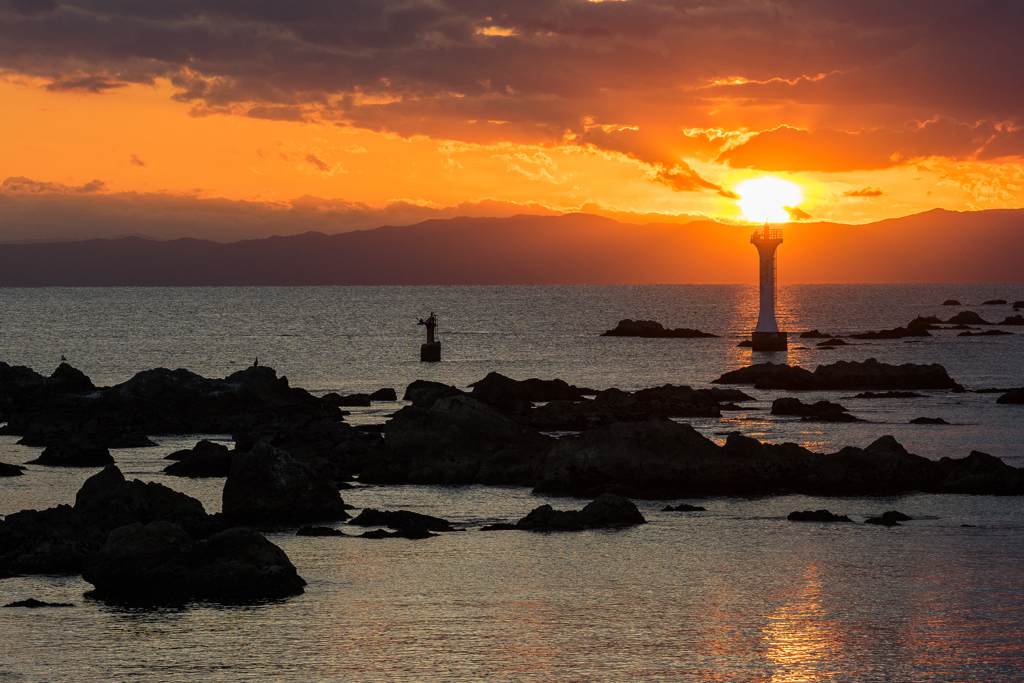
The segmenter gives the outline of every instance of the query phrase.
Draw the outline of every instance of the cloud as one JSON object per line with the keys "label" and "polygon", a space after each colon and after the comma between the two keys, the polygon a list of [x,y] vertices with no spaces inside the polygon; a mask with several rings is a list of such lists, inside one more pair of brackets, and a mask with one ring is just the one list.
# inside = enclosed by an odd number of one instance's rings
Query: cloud
{"label": "cloud", "polygon": [[783,208],[788,213],[790,220],[808,220],[812,216],[798,207],[783,206]]}
{"label": "cloud", "polygon": [[130,157],[129,163],[136,166],[143,167],[149,165],[145,161],[141,160],[137,155],[133,154]]}
{"label": "cloud", "polygon": [[[286,121],[318,121],[379,131],[473,142],[561,143],[567,141],[625,153],[661,170],[649,177],[681,191],[720,191],[682,164],[689,154],[715,155],[731,145],[723,159],[735,166],[782,167],[770,154],[781,150],[767,143],[790,134],[775,128],[783,115],[821,124],[803,144],[801,151],[781,157],[796,164],[783,170],[883,169],[895,153],[899,159],[949,154],[957,158],[993,159],[1021,155],[1024,67],[1019,44],[1024,27],[1024,3],[974,0],[909,0],[897,3],[827,3],[808,0],[721,0],[706,2],[543,0],[509,3],[492,0],[387,0],[341,3],[318,0],[297,3],[171,0],[145,3],[84,0],[9,0],[0,6],[0,70],[50,79],[49,89],[104,94],[128,84],[167,79],[178,89],[174,99],[191,104],[193,115],[234,115]],[[899,130],[912,121],[937,122],[935,136]],[[992,129],[999,133],[973,148],[963,140]],[[729,128],[725,135],[684,135],[684,129],[714,130]],[[589,121],[615,122],[617,129],[593,128]],[[743,130],[763,132],[737,146]],[[842,152],[836,162],[819,148]]]}
{"label": "cloud", "polygon": [[845,191],[841,196],[848,197],[875,197],[880,196],[884,193],[879,189],[875,189],[868,187],[858,190]]}
{"label": "cloud", "polygon": [[102,192],[106,189],[106,182],[96,179],[77,187],[68,186],[60,183],[35,181],[26,177],[13,176],[5,179],[2,184],[2,193],[11,195],[22,194],[53,194],[57,195],[72,194],[90,194]]}
{"label": "cloud", "polygon": [[740,144],[722,153],[718,160],[737,168],[755,168],[768,171],[806,171],[837,172],[885,169],[928,157],[939,156],[957,160],[991,159],[1010,156],[1024,156],[1024,131],[1005,122],[983,121],[972,123],[960,122],[948,117],[937,117],[926,122],[912,121],[899,128],[882,128],[853,132],[824,128],[811,130],[782,126],[755,134]]}
{"label": "cloud", "polygon": [[435,218],[451,218],[456,216],[505,217],[520,214],[557,215],[562,213],[534,203],[518,203],[486,199],[449,206],[441,206],[409,200],[398,200],[379,206],[351,201],[305,196],[286,202],[236,201],[219,198],[205,198],[187,194],[121,192],[104,194],[105,184],[99,180],[77,187],[13,177],[5,180],[0,188],[0,241],[107,238],[130,234],[141,234],[160,239],[194,237],[224,242],[316,231],[331,234],[379,227],[383,225],[408,225]]}

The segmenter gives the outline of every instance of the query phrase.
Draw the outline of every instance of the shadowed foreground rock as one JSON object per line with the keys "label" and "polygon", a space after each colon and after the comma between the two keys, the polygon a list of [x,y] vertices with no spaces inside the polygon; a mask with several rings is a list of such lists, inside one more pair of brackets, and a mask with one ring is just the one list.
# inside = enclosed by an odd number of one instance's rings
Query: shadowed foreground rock
{"label": "shadowed foreground rock", "polygon": [[554,440],[499,414],[488,406],[466,395],[458,395],[435,400],[429,407],[407,406],[396,412],[385,426],[384,438],[391,451],[378,460],[368,464],[361,476],[361,481],[376,483],[459,484],[506,484],[529,485],[533,483],[538,460],[547,452]]}
{"label": "shadowed foreground rock", "polygon": [[346,519],[350,516],[333,480],[320,477],[310,468],[294,459],[291,455],[264,442],[259,442],[248,452],[235,455],[222,495],[224,515],[235,523],[256,524],[275,524]]}
{"label": "shadowed foreground rock", "polygon": [[166,458],[178,461],[164,468],[164,472],[169,475],[193,478],[220,477],[225,477],[229,474],[234,453],[225,445],[204,440],[198,442],[192,450],[174,452]]}
{"label": "shadowed foreground rock", "polygon": [[113,530],[100,551],[88,559],[82,573],[84,579],[96,587],[93,596],[111,599],[155,601],[210,600],[245,601],[285,597],[302,593],[305,584],[284,552],[257,532],[247,528],[232,528],[196,542],[178,525],[159,521],[145,525],[136,523]]}
{"label": "shadowed foreground rock", "polygon": [[996,402],[999,404],[1024,404],[1024,389],[1015,389],[1010,391],[1009,391],[998,398]]}
{"label": "shadowed foreground rock", "polygon": [[4,463],[0,463],[0,477],[4,477],[23,476],[25,468],[24,466]]}
{"label": "shadowed foreground rock", "polygon": [[766,444],[733,432],[722,447],[689,426],[673,422],[652,421],[643,423],[620,423],[558,440],[543,463],[536,487],[539,492],[585,496],[608,492],[641,498],[679,498],[715,495],[759,495],[785,493],[802,493],[812,495],[887,495],[910,491],[1007,495],[1024,495],[1024,470],[1009,466],[996,457],[974,452],[966,458],[935,461],[908,453],[892,436],[883,436],[865,448],[847,447],[833,454],[817,454],[795,444]]}
{"label": "shadowed foreground rock", "polygon": [[77,493],[74,507],[63,505],[41,511],[27,510],[9,515],[0,523],[0,571],[22,574],[78,574],[87,558],[99,551],[111,530],[128,524],[161,521],[174,522],[199,539],[223,529],[218,518],[207,514],[200,501],[155,482],[127,481],[115,465],[109,465],[88,479]]}
{"label": "shadowed foreground rock", "polygon": [[943,389],[964,390],[948,374],[944,367],[938,364],[925,365],[907,364],[896,366],[869,359],[863,362],[841,361],[828,365],[819,365],[813,373],[800,367],[770,363],[757,364],[726,373],[711,383],[720,384],[753,384],[757,389],[792,390],[878,389],[882,390]]}
{"label": "shadowed foreground rock", "polygon": [[536,508],[515,524],[497,524],[484,527],[480,530],[575,531],[586,529],[629,526],[647,523],[645,518],[630,500],[616,495],[605,493],[579,511],[556,511],[549,505],[543,505]]}
{"label": "shadowed foreground rock", "polygon": [[74,603],[64,603],[56,602],[52,603],[43,601],[33,598],[19,601],[15,601],[4,605],[5,608],[12,608],[23,607],[27,608],[66,607],[74,607]]}

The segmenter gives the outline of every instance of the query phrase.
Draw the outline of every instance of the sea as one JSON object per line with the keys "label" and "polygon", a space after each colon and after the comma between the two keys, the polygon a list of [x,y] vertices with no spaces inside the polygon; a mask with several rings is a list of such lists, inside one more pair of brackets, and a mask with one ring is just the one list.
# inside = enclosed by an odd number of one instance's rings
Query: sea
{"label": "sea", "polygon": [[[293,529],[275,529],[266,536],[285,550],[308,585],[302,596],[250,605],[200,603],[153,609],[110,604],[86,595],[92,587],[78,576],[28,576],[0,580],[0,604],[32,597],[75,607],[46,609],[0,608],[0,681],[772,681],[1024,681],[1024,500],[1013,497],[913,494],[881,498],[786,497],[635,500],[648,524],[624,529],[567,533],[479,532],[480,525],[516,520],[541,504],[579,510],[588,500],[542,496],[520,487],[369,486],[357,484],[342,497],[357,508],[406,509],[446,518],[466,530],[424,540],[296,537]],[[626,286],[0,289],[0,360],[50,374],[63,357],[99,385],[113,385],[151,367],[183,368],[219,378],[259,361],[314,394],[368,392],[425,378],[464,388],[493,371],[515,378],[560,378],[579,386],[632,390],[669,383],[704,388],[721,373],[757,362],[787,362],[813,370],[818,364],[873,358],[889,363],[941,363],[969,392],[923,391],[923,398],[868,400],[849,392],[801,392],[801,400],[836,400],[865,422],[827,425],[769,414],[772,399],[793,394],[740,387],[758,399],[718,418],[681,419],[720,444],[734,430],[771,443],[793,442],[822,453],[892,435],[911,452],[934,460],[982,451],[1024,468],[1024,406],[996,404],[997,395],[973,390],[1024,386],[1024,327],[997,327],[1016,334],[966,338],[944,329],[927,338],[860,342],[828,351],[791,335],[789,352],[759,353],[737,346],[756,325],[757,290],[751,285]],[[917,315],[948,317],[967,309],[994,323],[1014,314],[1009,304],[980,305],[987,300],[1024,301],[1023,284],[908,284],[900,285],[781,285],[777,294],[779,326],[793,333],[814,329],[838,335],[903,326]],[[223,479],[184,479],[163,475],[166,454],[193,445],[202,435],[152,435],[157,447],[111,451],[126,477],[161,483],[200,499],[210,513],[219,511]],[[96,470],[29,466],[24,477],[0,478],[0,515],[74,502],[75,492]],[[712,339],[638,339],[599,336],[627,317],[718,334]],[[440,320],[441,363],[418,362],[425,329],[416,322],[434,312]],[[790,511],[823,508],[851,516],[855,524],[792,523],[785,518]],[[352,409],[352,424],[381,423],[405,401]],[[41,451],[0,436],[0,462],[23,464]],[[914,518],[893,529],[866,525],[863,519],[894,508]],[[700,503],[707,512],[661,512],[666,503]],[[909,425],[915,417],[941,417],[948,425]]]}

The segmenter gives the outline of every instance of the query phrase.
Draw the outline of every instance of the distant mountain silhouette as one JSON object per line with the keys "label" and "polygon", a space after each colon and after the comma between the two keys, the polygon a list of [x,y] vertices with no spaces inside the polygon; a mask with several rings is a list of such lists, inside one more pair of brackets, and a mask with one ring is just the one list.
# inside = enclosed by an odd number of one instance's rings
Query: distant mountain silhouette
{"label": "distant mountain silhouette", "polygon": [[[720,283],[755,282],[757,274],[756,252],[748,240],[754,226],[731,226],[703,219],[682,225],[660,224],[632,225],[585,213],[559,216],[515,216],[507,218],[455,218],[330,235],[315,232],[224,244],[188,238],[161,242],[137,237],[53,243],[0,244],[0,286],[163,286],[284,285],[565,284]],[[830,223],[785,224],[785,241],[779,252],[779,276],[781,283],[863,282],[1024,282],[1024,210],[999,210],[962,213],[938,210],[859,226]]]}

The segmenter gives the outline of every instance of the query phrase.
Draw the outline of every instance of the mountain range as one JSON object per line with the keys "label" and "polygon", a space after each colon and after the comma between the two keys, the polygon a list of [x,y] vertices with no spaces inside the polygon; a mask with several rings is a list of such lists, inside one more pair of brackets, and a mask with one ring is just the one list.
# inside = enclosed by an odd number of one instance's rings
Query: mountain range
{"label": "mountain range", "polygon": [[[317,232],[223,243],[189,238],[160,241],[133,236],[111,239],[0,245],[0,286],[126,286],[477,285],[705,283],[756,283],[758,258],[748,239],[756,226],[736,226],[703,219],[684,224],[630,224],[587,213],[555,216],[518,215],[506,218],[459,217],[329,235]],[[939,210],[863,225],[818,222],[784,224],[784,242],[779,251],[779,283],[1024,282],[1024,209],[959,212]]]}

